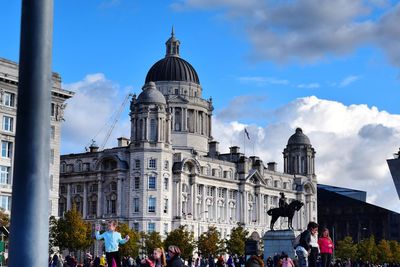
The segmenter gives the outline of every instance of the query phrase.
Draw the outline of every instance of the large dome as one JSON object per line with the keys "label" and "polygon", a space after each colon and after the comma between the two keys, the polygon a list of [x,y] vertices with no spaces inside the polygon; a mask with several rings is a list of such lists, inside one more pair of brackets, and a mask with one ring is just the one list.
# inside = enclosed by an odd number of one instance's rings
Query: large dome
{"label": "large dome", "polygon": [[155,82],[160,81],[182,81],[195,83],[200,84],[198,76],[195,70],[190,63],[180,57],[179,53],[180,45],[180,41],[176,39],[174,34],[174,30],[172,29],[171,37],[167,40],[166,45],[166,56],[162,59],[157,62],[152,66],[148,72],[145,80],[145,84],[151,81]]}
{"label": "large dome", "polygon": [[198,76],[195,70],[190,63],[179,57],[175,56],[167,56],[154,64],[150,69],[147,74],[146,78],[145,83],[147,83],[151,81],[155,82],[160,81],[181,81],[192,82],[198,84],[200,84]]}
{"label": "large dome", "polygon": [[303,133],[301,128],[297,128],[295,134],[294,134],[290,137],[288,141],[288,145],[311,145],[309,138],[304,134]]}

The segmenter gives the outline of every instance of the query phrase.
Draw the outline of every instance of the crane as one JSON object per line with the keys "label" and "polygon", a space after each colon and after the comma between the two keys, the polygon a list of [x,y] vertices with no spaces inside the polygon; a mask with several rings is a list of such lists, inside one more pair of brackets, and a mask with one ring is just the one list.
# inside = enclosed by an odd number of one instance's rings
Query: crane
{"label": "crane", "polygon": [[[108,129],[104,138],[103,142],[101,143],[100,150],[103,150],[107,143],[111,135],[113,130],[114,130],[115,126],[117,123],[124,108],[128,102],[128,101],[133,95],[134,94],[130,93],[126,95],[122,103],[116,112],[113,113],[115,114],[112,114],[109,121],[111,121],[111,125]],[[91,143],[93,143],[95,139],[103,130],[109,123],[107,121],[92,140]]]}

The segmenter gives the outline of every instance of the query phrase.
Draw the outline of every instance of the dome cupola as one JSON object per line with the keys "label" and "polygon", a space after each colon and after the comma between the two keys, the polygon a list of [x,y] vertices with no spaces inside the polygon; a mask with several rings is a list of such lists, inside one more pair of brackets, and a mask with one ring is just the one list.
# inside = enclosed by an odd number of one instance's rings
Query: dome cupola
{"label": "dome cupola", "polygon": [[137,101],[137,103],[146,104],[162,104],[166,105],[166,100],[164,96],[156,87],[155,83],[151,81],[144,86],[143,89],[142,93],[139,94]]}
{"label": "dome cupola", "polygon": [[303,132],[301,128],[296,128],[296,130],[294,134],[290,137],[288,141],[288,145],[311,145],[310,140]]}

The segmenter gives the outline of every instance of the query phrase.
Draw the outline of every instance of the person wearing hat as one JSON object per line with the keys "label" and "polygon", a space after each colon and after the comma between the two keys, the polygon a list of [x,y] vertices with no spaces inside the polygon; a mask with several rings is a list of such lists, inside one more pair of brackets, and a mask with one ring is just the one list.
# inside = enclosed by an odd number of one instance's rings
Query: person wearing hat
{"label": "person wearing hat", "polygon": [[100,231],[100,225],[96,225],[96,233],[95,231],[96,239],[99,240],[104,239],[106,253],[106,257],[108,266],[112,266],[113,261],[115,262],[117,267],[121,267],[121,262],[119,252],[119,245],[125,244],[129,240],[129,236],[127,235],[123,240],[120,233],[116,231],[116,221],[114,220],[110,220],[108,224],[108,231],[104,232],[105,233],[100,234],[99,229]]}
{"label": "person wearing hat", "polygon": [[282,208],[284,211],[288,205],[287,200],[284,193],[282,192],[278,194],[280,194],[279,202],[278,205],[279,203],[279,208]]}

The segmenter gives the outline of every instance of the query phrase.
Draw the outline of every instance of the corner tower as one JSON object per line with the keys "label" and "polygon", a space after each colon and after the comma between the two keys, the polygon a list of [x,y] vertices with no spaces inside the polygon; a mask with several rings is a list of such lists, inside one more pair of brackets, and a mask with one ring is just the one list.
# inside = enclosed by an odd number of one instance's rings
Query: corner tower
{"label": "corner tower", "polygon": [[208,153],[208,142],[212,140],[211,131],[211,120],[213,107],[211,100],[206,100],[202,98],[202,89],[197,73],[190,63],[180,57],[180,42],[175,36],[174,30],[172,30],[170,38],[166,42],[166,53],[165,57],[154,64],[148,72],[145,81],[145,86],[151,82],[154,82],[157,88],[164,96],[166,100],[168,109],[171,115],[171,136],[173,148],[178,150],[195,151],[204,155]]}
{"label": "corner tower", "polygon": [[297,174],[306,176],[315,179],[315,151],[311,144],[309,139],[303,132],[301,128],[297,128],[295,132],[289,139],[286,147],[283,152],[284,158],[284,172],[290,174]]}

